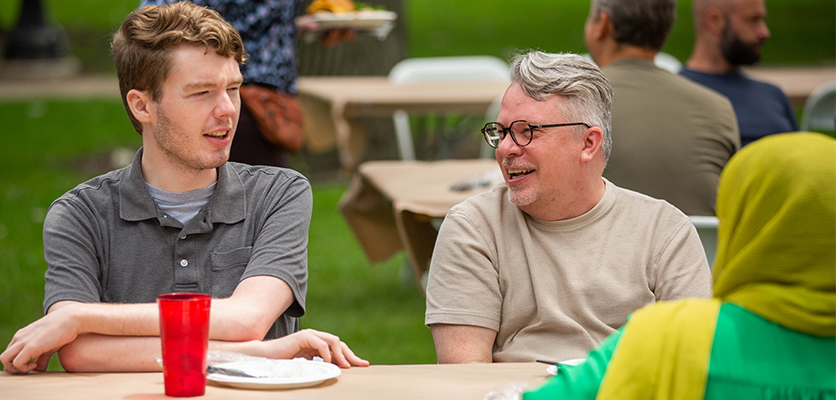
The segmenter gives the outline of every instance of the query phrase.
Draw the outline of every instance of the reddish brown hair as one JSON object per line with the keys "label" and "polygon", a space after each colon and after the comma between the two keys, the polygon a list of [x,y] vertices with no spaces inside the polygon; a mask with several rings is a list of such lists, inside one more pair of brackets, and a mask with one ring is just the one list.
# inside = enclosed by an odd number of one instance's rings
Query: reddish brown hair
{"label": "reddish brown hair", "polygon": [[141,124],[134,117],[127,103],[127,93],[133,89],[148,92],[152,101],[158,101],[162,95],[162,85],[169,75],[172,63],[170,50],[182,44],[188,44],[201,46],[222,56],[234,58],[239,64],[243,64],[247,57],[239,32],[215,11],[185,1],[161,6],[146,6],[130,13],[112,39],[111,49],[116,67],[122,99],[131,121],[138,133],[142,134]]}

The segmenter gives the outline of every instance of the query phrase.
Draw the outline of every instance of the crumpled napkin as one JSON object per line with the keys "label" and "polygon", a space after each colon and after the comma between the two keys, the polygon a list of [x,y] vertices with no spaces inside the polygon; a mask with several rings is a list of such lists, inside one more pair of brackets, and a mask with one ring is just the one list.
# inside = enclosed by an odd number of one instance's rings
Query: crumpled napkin
{"label": "crumpled napkin", "polygon": [[[261,357],[256,357],[238,353],[209,350],[207,353],[207,364],[214,367],[231,369],[243,372],[252,376],[267,378],[278,378],[282,379],[293,378],[300,378],[322,374],[322,365],[316,362],[316,358],[312,361],[301,357],[290,360],[280,360]],[[323,359],[319,358],[320,363]]]}
{"label": "crumpled napkin", "polygon": [[520,400],[523,392],[527,389],[529,385],[523,382],[512,382],[498,389],[487,392],[484,396],[482,400]]}

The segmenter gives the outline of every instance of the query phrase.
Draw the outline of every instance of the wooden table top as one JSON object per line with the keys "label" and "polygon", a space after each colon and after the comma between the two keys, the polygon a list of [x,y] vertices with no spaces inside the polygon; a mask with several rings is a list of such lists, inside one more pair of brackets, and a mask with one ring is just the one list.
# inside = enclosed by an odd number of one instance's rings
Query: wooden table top
{"label": "wooden table top", "polygon": [[[546,365],[537,363],[498,363],[492,364],[440,365],[377,365],[365,368],[356,367],[342,371],[341,375],[313,387],[296,389],[253,390],[232,388],[209,383],[202,399],[312,399],[367,400],[388,399],[406,400],[445,399],[482,399],[488,391],[504,389],[516,381],[536,386],[547,378]],[[0,399],[62,399],[71,400],[120,399],[145,400],[165,398],[162,373],[77,373],[51,372],[16,375],[0,372]]]}

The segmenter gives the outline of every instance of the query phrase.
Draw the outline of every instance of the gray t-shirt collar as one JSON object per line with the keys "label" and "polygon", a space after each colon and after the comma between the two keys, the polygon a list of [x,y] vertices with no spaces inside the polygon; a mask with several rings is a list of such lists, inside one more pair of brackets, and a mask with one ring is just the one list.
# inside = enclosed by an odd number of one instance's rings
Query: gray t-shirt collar
{"label": "gray t-shirt collar", "polygon": [[[218,182],[208,207],[206,219],[210,223],[223,223],[232,224],[244,220],[247,205],[243,183],[232,168],[226,163],[218,168]],[[161,217],[163,213],[156,205],[145,184],[140,165],[143,150],[141,147],[137,152],[131,165],[126,167],[127,179],[122,180],[119,185],[119,193],[120,217],[125,220],[132,221],[137,221]]]}

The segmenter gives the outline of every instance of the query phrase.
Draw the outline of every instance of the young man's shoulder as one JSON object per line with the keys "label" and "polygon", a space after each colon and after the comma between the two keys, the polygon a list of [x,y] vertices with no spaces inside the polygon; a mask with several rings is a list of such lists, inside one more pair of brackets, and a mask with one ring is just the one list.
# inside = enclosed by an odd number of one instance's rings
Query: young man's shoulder
{"label": "young man's shoulder", "polygon": [[74,199],[81,197],[103,198],[111,196],[114,192],[118,192],[120,183],[127,178],[130,171],[131,165],[99,175],[79,184],[65,193],[55,201]]}
{"label": "young man's shoulder", "polygon": [[308,183],[310,182],[304,175],[293,169],[280,167],[257,165],[252,165],[235,162],[228,162],[226,165],[238,176],[242,179],[246,180],[265,181],[302,181]]}

